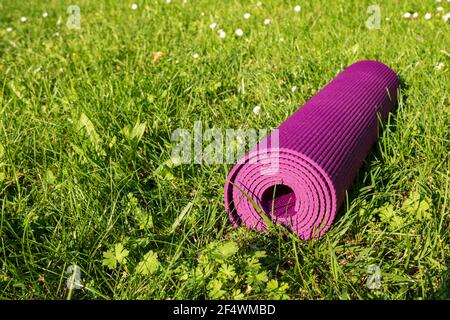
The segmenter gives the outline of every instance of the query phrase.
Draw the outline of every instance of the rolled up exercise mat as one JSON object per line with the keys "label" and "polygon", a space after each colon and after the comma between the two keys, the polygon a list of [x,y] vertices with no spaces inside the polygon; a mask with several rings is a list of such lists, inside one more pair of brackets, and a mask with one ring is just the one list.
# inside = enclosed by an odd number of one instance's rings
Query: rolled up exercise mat
{"label": "rolled up exercise mat", "polygon": [[267,229],[263,213],[275,224],[282,224],[302,239],[318,238],[328,230],[345,198],[345,193],[351,185],[358,171],[378,136],[381,121],[385,120],[397,100],[397,90],[399,86],[399,79],[395,72],[381,62],[366,60],[350,65],[269,135],[237,162],[228,175],[225,185],[225,206],[232,222],[236,226],[242,224],[251,229],[262,231]]}

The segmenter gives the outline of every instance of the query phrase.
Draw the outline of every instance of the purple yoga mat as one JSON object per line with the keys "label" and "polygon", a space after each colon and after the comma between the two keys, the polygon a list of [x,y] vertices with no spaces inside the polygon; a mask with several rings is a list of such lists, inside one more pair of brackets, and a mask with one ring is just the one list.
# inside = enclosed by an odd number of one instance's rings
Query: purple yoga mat
{"label": "purple yoga mat", "polygon": [[[275,224],[283,224],[304,240],[321,236],[328,230],[345,198],[345,191],[349,189],[359,169],[377,138],[381,121],[385,120],[397,100],[397,90],[399,86],[399,79],[395,72],[380,62],[367,60],[355,63],[349,66],[278,127],[278,139],[275,131],[266,137],[252,150],[239,160],[229,173],[225,186],[225,206],[234,225],[243,224],[249,228],[263,231],[267,227],[261,214],[266,214]],[[255,209],[255,205],[261,209]]]}

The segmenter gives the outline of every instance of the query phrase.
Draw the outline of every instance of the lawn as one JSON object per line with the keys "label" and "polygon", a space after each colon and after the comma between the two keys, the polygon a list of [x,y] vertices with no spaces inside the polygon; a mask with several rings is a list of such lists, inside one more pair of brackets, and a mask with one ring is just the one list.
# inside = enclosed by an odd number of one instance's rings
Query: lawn
{"label": "lawn", "polygon": [[[450,9],[449,1],[349,1],[345,0],[285,1],[190,0],[114,1],[16,1],[0,0],[0,299],[450,299],[449,121],[450,117],[450,22],[442,18]],[[333,226],[321,239],[305,241],[275,232],[263,234],[231,226],[223,204],[223,185],[232,164],[182,164],[171,162],[172,134],[178,127],[192,131],[197,120],[205,129],[274,129],[350,63],[363,59],[376,59],[390,65],[402,79],[399,102],[358,176]],[[367,28],[366,22],[375,16],[380,8],[379,28]],[[404,17],[407,12],[418,16]]]}

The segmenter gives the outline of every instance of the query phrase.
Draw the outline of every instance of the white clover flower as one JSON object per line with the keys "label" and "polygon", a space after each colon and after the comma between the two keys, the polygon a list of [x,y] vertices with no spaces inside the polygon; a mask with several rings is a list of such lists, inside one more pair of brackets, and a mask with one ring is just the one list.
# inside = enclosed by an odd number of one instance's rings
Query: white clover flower
{"label": "white clover flower", "polygon": [[251,14],[249,13],[245,13],[243,16],[244,19],[247,20],[251,17]]}
{"label": "white clover flower", "polygon": [[198,59],[199,58],[199,54],[198,53],[194,53],[193,56],[194,59]]}
{"label": "white clover flower", "polygon": [[445,9],[441,6],[439,6],[438,8],[437,6],[437,11],[441,12],[442,11]]}
{"label": "white clover flower", "polygon": [[424,17],[425,20],[430,20],[432,16],[431,13],[426,13]]}
{"label": "white clover flower", "polygon": [[133,10],[137,10],[138,9],[138,5],[135,3],[134,2],[131,6],[132,11]]}
{"label": "white clover flower", "polygon": [[226,37],[226,33],[221,29],[219,30],[218,31],[219,37],[223,39],[224,38]]}
{"label": "white clover flower", "polygon": [[413,18],[417,18],[419,14],[416,12],[414,12],[412,16]]}
{"label": "white clover flower", "polygon": [[296,85],[295,87],[294,85],[291,90],[293,92],[295,92],[297,89]]}
{"label": "white clover flower", "polygon": [[44,18],[48,17],[48,13],[46,12],[45,11],[42,15],[43,19]]}
{"label": "white clover flower", "polygon": [[239,37],[242,37],[244,33],[242,29],[239,28],[235,30],[235,35]]}
{"label": "white clover flower", "polygon": [[27,21],[27,17],[23,16],[22,16],[20,20],[22,21],[20,22],[26,22]]}
{"label": "white clover flower", "polygon": [[8,32],[12,32],[13,29],[11,27],[7,27],[9,28],[6,28],[7,33]]}
{"label": "white clover flower", "polygon": [[223,32],[219,34],[219,37],[223,39],[224,38],[226,37],[226,33],[224,32]]}
{"label": "white clover flower", "polygon": [[216,23],[211,23],[209,27],[212,29],[215,29],[217,25]]}
{"label": "white clover flower", "polygon": [[271,22],[271,20],[269,19],[265,19],[264,21],[264,25],[269,25]]}
{"label": "white clover flower", "polygon": [[409,19],[411,17],[411,13],[409,12],[405,12],[403,15],[403,16],[405,19]]}
{"label": "white clover flower", "polygon": [[300,5],[296,5],[294,8],[295,13],[296,12],[300,12],[301,10],[301,6]]}
{"label": "white clover flower", "polygon": [[445,23],[446,22],[450,19],[450,13],[447,13],[442,17]]}
{"label": "white clover flower", "polygon": [[253,112],[254,114],[258,114],[261,110],[261,106],[258,105],[253,108]]}
{"label": "white clover flower", "polygon": [[445,64],[441,62],[437,64],[436,64],[435,68],[438,70],[440,70],[444,68]]}

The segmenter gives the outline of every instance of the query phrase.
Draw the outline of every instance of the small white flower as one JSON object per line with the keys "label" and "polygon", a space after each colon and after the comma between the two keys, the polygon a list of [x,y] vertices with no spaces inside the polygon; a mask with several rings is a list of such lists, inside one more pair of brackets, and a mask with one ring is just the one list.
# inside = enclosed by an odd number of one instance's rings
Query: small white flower
{"label": "small white flower", "polygon": [[409,12],[405,12],[403,15],[403,16],[405,19],[409,19],[411,17],[411,13]]}
{"label": "small white flower", "polygon": [[13,29],[10,27],[6,28],[7,33],[8,32],[11,32]]}
{"label": "small white flower", "polygon": [[166,3],[169,4],[171,3],[171,0],[166,0]]}
{"label": "small white flower", "polygon": [[26,22],[27,20],[28,19],[24,16],[22,16],[20,20],[22,21],[20,22]]}
{"label": "small white flower", "polygon": [[45,11],[42,15],[43,19],[44,18],[48,17],[48,13],[46,12]]}
{"label": "small white flower", "polygon": [[442,17],[445,23],[446,22],[450,19],[450,13],[447,13]]}
{"label": "small white flower", "polygon": [[59,31],[58,33],[57,31],[54,35],[55,37],[59,37],[60,35]]}
{"label": "small white flower", "polygon": [[212,29],[215,29],[217,25],[216,23],[211,23],[209,27]]}
{"label": "small white flower", "polygon": [[271,22],[271,20],[269,19],[265,19],[264,21],[264,25],[269,25]]}
{"label": "small white flower", "polygon": [[[437,3],[439,3],[443,0],[436,0]],[[450,1],[449,0],[449,2],[450,2]]]}
{"label": "small white flower", "polygon": [[256,7],[261,7],[262,5],[262,4],[259,0],[256,4]]}
{"label": "small white flower", "polygon": [[437,6],[437,11],[441,12],[442,11],[445,9],[441,6],[439,6],[438,8]]}
{"label": "small white flower", "polygon": [[251,17],[251,14],[249,13],[245,13],[243,16],[244,19],[247,20]]}
{"label": "small white flower", "polygon": [[63,67],[62,69],[61,67],[58,71],[61,73],[65,72],[64,71]]}
{"label": "small white flower", "polygon": [[206,14],[203,12],[201,12],[201,16],[204,16]]}
{"label": "small white flower", "polygon": [[235,35],[239,37],[243,36],[244,33],[242,29],[239,28],[235,30]]}
{"label": "small white flower", "polygon": [[138,5],[135,3],[134,2],[131,6],[132,11],[133,10],[137,10],[138,9]]}
{"label": "small white flower", "polygon": [[284,38],[282,37],[280,37],[279,40],[280,42],[284,42]]}
{"label": "small white flower", "polygon": [[441,62],[437,64],[436,64],[435,68],[438,70],[440,70],[444,68],[445,64]]}
{"label": "small white flower", "polygon": [[419,14],[416,12],[414,12],[412,16],[413,18],[417,18]]}
{"label": "small white flower", "polygon": [[193,56],[194,59],[198,59],[199,58],[199,54],[198,53],[194,53]]}
{"label": "small white flower", "polygon": [[424,17],[425,20],[430,20],[432,16],[431,17],[431,13],[426,13]]}
{"label": "small white flower", "polygon": [[294,7],[294,11],[296,12],[300,12],[301,11],[301,7],[302,6],[298,5]]}
{"label": "small white flower", "polygon": [[385,19],[386,21],[390,21],[390,17],[386,17]]}
{"label": "small white flower", "polygon": [[224,38],[226,37],[226,33],[221,29],[219,30],[218,31],[219,37],[223,39]]}
{"label": "small white flower", "polygon": [[253,113],[258,114],[260,112],[261,108],[262,107],[258,105],[253,108]]}
{"label": "small white flower", "polygon": [[297,88],[296,86],[293,86],[291,91],[294,92],[298,89]]}
{"label": "small white flower", "polygon": [[185,3],[186,5],[188,1],[187,0],[183,0],[183,6]]}

